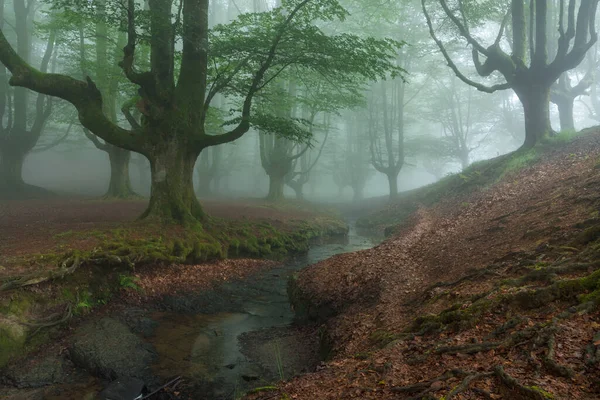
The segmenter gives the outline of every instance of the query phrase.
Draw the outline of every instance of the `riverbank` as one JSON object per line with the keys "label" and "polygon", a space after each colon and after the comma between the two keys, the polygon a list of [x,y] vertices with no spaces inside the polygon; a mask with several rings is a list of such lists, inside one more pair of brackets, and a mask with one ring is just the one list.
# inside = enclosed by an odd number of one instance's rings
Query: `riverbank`
{"label": "riverbank", "polygon": [[[0,292],[0,365],[9,364],[3,376],[3,384],[22,388],[54,385],[61,393],[58,398],[69,398],[68,391],[82,384],[80,377],[72,383],[67,377],[79,377],[80,369],[71,364],[73,342],[67,342],[82,329],[101,332],[101,337],[119,338],[115,343],[105,343],[107,348],[119,342],[128,343],[135,349],[139,344],[136,338],[150,321],[151,312],[200,313],[228,312],[236,302],[222,296],[216,288],[235,282],[241,282],[279,265],[274,261],[267,261],[265,257],[277,259],[305,252],[311,242],[330,236],[345,236],[348,228],[340,218],[323,209],[310,210],[308,206],[295,203],[279,205],[259,203],[220,203],[215,205],[213,221],[226,227],[220,233],[240,232],[263,250],[252,255],[263,259],[234,258],[222,260],[218,258],[242,254],[228,252],[203,263],[191,262],[186,264],[169,259],[147,262],[121,254],[90,247],[91,238],[102,244],[115,232],[123,237],[135,231],[120,221],[140,207],[139,201],[118,203],[117,208],[130,210],[124,214],[115,213],[112,218],[107,218],[106,209],[114,209],[115,204],[74,200],[60,213],[51,205],[24,216],[21,233],[13,208],[1,217],[3,227],[14,227],[6,232],[19,232],[20,236],[8,235],[1,238],[4,260],[34,260],[25,271],[11,267],[19,263],[10,263],[4,269],[3,283],[11,282],[10,274],[18,270],[26,276],[32,276],[44,266],[57,261],[54,256],[48,261],[41,255],[19,254],[15,246],[21,240],[27,240],[27,231],[32,235],[33,243],[52,243],[52,247],[39,246],[45,251],[58,249],[63,255],[76,250],[80,254],[103,254],[102,258],[90,257],[75,270],[64,277],[36,283],[32,281],[24,287]],[[142,238],[145,244],[154,243],[151,253],[171,251],[170,256],[176,257],[173,237],[164,233],[160,236]],[[80,360],[94,375],[113,380],[112,372]],[[92,379],[92,387],[82,386],[86,390],[97,391],[99,381]],[[31,393],[43,393],[44,398],[52,398],[50,392],[35,390]],[[141,346],[141,358],[152,359]],[[104,317],[109,318],[103,327],[95,327]],[[34,235],[36,220],[43,229]],[[69,383],[69,389],[59,389],[64,382]],[[61,232],[56,234],[56,228],[62,221]],[[83,239],[89,247],[80,247]],[[74,220],[64,219],[69,214]],[[127,325],[133,319],[135,326]],[[79,207],[80,211],[68,212]]]}
{"label": "riverbank", "polygon": [[460,399],[509,398],[536,399],[568,398],[587,399],[598,398],[600,333],[599,284],[600,263],[600,134],[594,128],[573,139],[473,165],[463,173],[406,194],[396,202],[364,219],[362,225],[386,230],[390,238],[373,249],[336,256],[302,270],[292,286],[294,305],[306,319],[321,324],[332,347],[332,358],[317,371],[281,383],[267,393],[251,394],[248,399],[284,398],[307,399],[405,399],[428,398]]}

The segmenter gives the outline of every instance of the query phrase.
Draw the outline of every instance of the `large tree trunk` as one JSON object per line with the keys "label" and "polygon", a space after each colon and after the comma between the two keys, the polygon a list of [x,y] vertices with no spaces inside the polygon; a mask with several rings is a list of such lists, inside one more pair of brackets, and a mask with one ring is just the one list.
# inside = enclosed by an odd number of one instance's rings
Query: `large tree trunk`
{"label": "large tree trunk", "polygon": [[30,149],[22,149],[17,145],[11,145],[9,140],[0,149],[0,199],[21,199],[45,197],[53,194],[45,189],[25,183],[22,176],[23,165],[26,157]]}
{"label": "large tree trunk", "polygon": [[353,193],[353,201],[356,202],[357,202],[364,199],[364,186],[360,185],[354,185],[353,187],[352,185]]}
{"label": "large tree trunk", "polygon": [[195,195],[193,183],[193,168],[198,156],[197,152],[190,150],[184,146],[176,146],[171,142],[171,147],[160,149],[155,149],[154,154],[149,155],[152,176],[150,202],[147,209],[140,218],[154,219],[164,222],[175,222],[186,226],[194,225],[205,220],[206,216]]}
{"label": "large tree trunk", "polygon": [[392,173],[386,174],[386,175],[388,179],[389,187],[389,199],[392,200],[396,199],[398,196],[398,173],[390,172]]}
{"label": "large tree trunk", "polygon": [[573,114],[574,110],[574,98],[570,97],[562,97],[560,100],[556,101],[557,108],[558,108],[560,123],[560,127],[561,131],[575,131],[574,116]]}
{"label": "large tree trunk", "polygon": [[525,121],[525,140],[522,149],[527,149],[531,148],[542,138],[550,135],[552,131],[550,122],[549,109],[549,102],[550,88],[541,86],[529,86],[515,91],[523,105]]}
{"label": "large tree trunk", "polygon": [[109,157],[111,172],[109,187],[105,196],[107,198],[128,198],[137,196],[133,189],[132,191],[129,173],[129,166],[131,155],[130,151],[121,149],[115,146],[109,145],[106,151]]}
{"label": "large tree trunk", "polygon": [[0,187],[6,190],[15,190],[25,184],[22,177],[22,168],[25,158],[27,152],[23,152],[12,146],[3,146],[0,150]]}
{"label": "large tree trunk", "polygon": [[269,191],[266,199],[270,201],[279,201],[284,199],[284,194],[285,176],[275,167],[269,174]]}
{"label": "large tree trunk", "polygon": [[296,197],[297,200],[303,200],[304,198],[303,190],[304,184],[300,181],[295,181],[294,180],[287,182],[287,185],[294,190]]}

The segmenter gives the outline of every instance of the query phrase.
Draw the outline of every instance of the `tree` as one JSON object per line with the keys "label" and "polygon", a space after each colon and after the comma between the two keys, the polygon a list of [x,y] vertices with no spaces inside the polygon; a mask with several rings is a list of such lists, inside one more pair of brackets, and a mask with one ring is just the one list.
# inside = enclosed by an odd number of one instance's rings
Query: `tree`
{"label": "tree", "polygon": [[[388,40],[363,39],[352,35],[326,35],[312,23],[318,19],[343,19],[347,13],[335,0],[306,0],[292,1],[269,12],[244,14],[230,24],[217,26],[210,33],[208,29],[208,0],[181,0],[173,13],[172,0],[150,0],[148,13],[140,11],[134,0],[127,0],[125,5],[115,2],[114,21],[123,22],[127,30],[127,40],[120,66],[129,81],[139,87],[140,100],[137,104],[142,114],[140,125],[133,121],[131,130],[116,124],[105,115],[102,94],[91,78],[80,80],[61,74],[49,74],[36,70],[13,50],[2,31],[0,38],[0,60],[12,73],[10,85],[25,87],[40,93],[65,99],[76,107],[81,124],[92,133],[113,145],[145,155],[151,163],[152,185],[149,206],[142,216],[187,225],[195,225],[206,217],[193,191],[193,168],[198,156],[205,148],[233,141],[245,134],[249,129],[253,98],[264,87],[291,64],[301,64],[325,74],[356,73],[371,79],[395,70],[392,60],[398,43]],[[240,95],[242,99],[237,125],[222,135],[211,135],[206,132],[204,124],[212,100],[218,92]],[[139,32],[144,32],[150,47],[150,70],[138,71],[135,61]],[[95,3],[76,0],[76,5],[84,12],[95,12]],[[180,38],[183,44],[180,53],[175,44]]]}
{"label": "tree", "polygon": [[388,180],[390,201],[398,197],[398,176],[404,164],[405,159],[404,148],[404,128],[405,88],[406,82],[399,80],[393,80],[389,85],[392,92],[388,96],[388,82],[383,81],[379,83],[380,93],[372,95],[369,104],[368,128],[369,138],[369,147],[371,155],[370,162],[377,171],[386,175]]}
{"label": "tree", "polygon": [[[294,101],[302,108],[302,118],[307,123],[309,136],[313,137],[315,132],[320,133],[319,145],[307,148],[300,156],[293,159],[290,170],[285,177],[285,183],[295,191],[297,199],[303,199],[303,186],[309,182],[312,171],[320,159],[328,139],[332,126],[331,122],[332,116],[339,116],[341,111],[347,109],[355,109],[364,104],[364,97],[361,92],[362,83],[354,80],[336,79],[325,79],[315,74],[298,73],[297,78],[301,83],[301,88]],[[322,116],[322,123],[317,125],[316,121],[319,116]]]}
{"label": "tree", "polygon": [[552,86],[550,96],[550,101],[556,105],[558,109],[560,122],[560,130],[575,131],[574,112],[574,102],[577,97],[588,94],[588,90],[593,83],[596,65],[589,68],[585,75],[574,86],[567,71],[561,75],[556,83]]}
{"label": "tree", "polygon": [[[435,0],[460,34],[472,48],[472,60],[478,74],[482,77],[488,77],[496,72],[504,77],[505,82],[489,86],[472,80],[462,73],[453,61],[444,45],[435,32],[432,20],[426,6],[426,0],[420,0],[430,33],[450,67],[462,81],[482,91],[489,93],[501,90],[512,88],[523,105],[525,120],[525,140],[522,148],[531,148],[541,138],[551,133],[549,114],[550,88],[563,73],[579,65],[588,51],[597,40],[595,22],[598,0],[581,1],[576,13],[576,0],[569,0],[565,11],[565,1],[561,0],[558,9],[559,16],[557,20],[558,37],[555,58],[548,63],[548,28],[549,16],[547,0],[530,1],[529,22],[523,0],[510,0],[510,6],[504,2],[486,0],[481,2],[465,2],[458,0],[450,4],[445,0]],[[484,15],[501,18],[499,31],[491,45],[486,47],[475,37],[470,28],[471,19],[477,22],[485,19]],[[507,25],[512,35],[510,39],[511,55],[507,54],[501,47]],[[481,63],[480,56],[484,56],[485,60]]]}
{"label": "tree", "polygon": [[[99,0],[97,4],[97,13],[94,25],[95,62],[88,69],[93,71],[98,90],[103,94],[103,100],[104,112],[111,122],[118,124],[118,118],[117,113],[120,84],[119,79],[119,68],[115,61],[112,65],[109,60],[118,60],[122,48],[126,42],[126,35],[120,31],[115,34],[117,38],[111,53],[110,49],[109,32],[106,11],[106,0]],[[87,129],[83,128],[87,138],[94,144],[96,148],[107,153],[111,170],[109,185],[104,198],[127,198],[137,196],[131,187],[129,172],[129,166],[131,158],[131,152],[101,140]],[[85,41],[83,37],[83,26],[80,30],[80,50],[81,58],[80,63],[82,68],[86,63]],[[86,76],[86,67],[82,74]]]}
{"label": "tree", "polygon": [[[19,198],[46,195],[46,190],[24,183],[22,175],[22,169],[26,156],[36,145],[52,112],[52,99],[42,94],[38,94],[35,104],[34,112],[32,114],[28,90],[23,87],[18,87],[13,90],[9,90],[7,70],[2,66],[0,70],[0,197],[14,196]],[[34,2],[30,1],[26,5],[25,0],[14,0],[15,27],[17,52],[15,54],[26,63],[30,63],[32,44],[30,31],[33,24]],[[42,73],[47,72],[55,48],[56,32],[52,30],[48,36],[46,47],[41,63],[40,69]],[[5,1],[0,0],[0,29],[3,29]]]}

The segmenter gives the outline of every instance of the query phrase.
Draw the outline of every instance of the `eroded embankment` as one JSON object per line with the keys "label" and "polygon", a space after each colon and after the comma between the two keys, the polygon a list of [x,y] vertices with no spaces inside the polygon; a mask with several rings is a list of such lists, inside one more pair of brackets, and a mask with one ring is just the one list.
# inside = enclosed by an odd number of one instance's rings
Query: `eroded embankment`
{"label": "eroded embankment", "polygon": [[[476,165],[450,182],[440,183],[449,196],[440,196],[437,203],[426,207],[413,204],[417,211],[407,218],[401,210],[399,219],[406,221],[393,237],[373,249],[337,256],[305,269],[294,283],[294,296],[300,309],[312,318],[322,317],[336,356],[320,371],[280,384],[278,395],[301,399],[378,398],[410,399],[433,398],[598,398],[600,320],[598,305],[600,242],[600,136],[594,131],[565,144],[541,148],[531,162],[521,162],[522,154]],[[382,213],[389,216],[397,208],[405,206],[402,201]],[[430,193],[441,189],[425,188]]]}

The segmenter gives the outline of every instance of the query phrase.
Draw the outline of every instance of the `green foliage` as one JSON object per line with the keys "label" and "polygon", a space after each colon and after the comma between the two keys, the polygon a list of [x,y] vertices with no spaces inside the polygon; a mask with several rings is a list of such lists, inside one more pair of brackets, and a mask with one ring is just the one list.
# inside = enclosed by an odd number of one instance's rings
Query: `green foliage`
{"label": "green foliage", "polygon": [[121,288],[128,289],[132,289],[137,291],[141,290],[137,283],[139,282],[139,278],[137,276],[127,275],[123,274],[119,275],[119,284]]}

